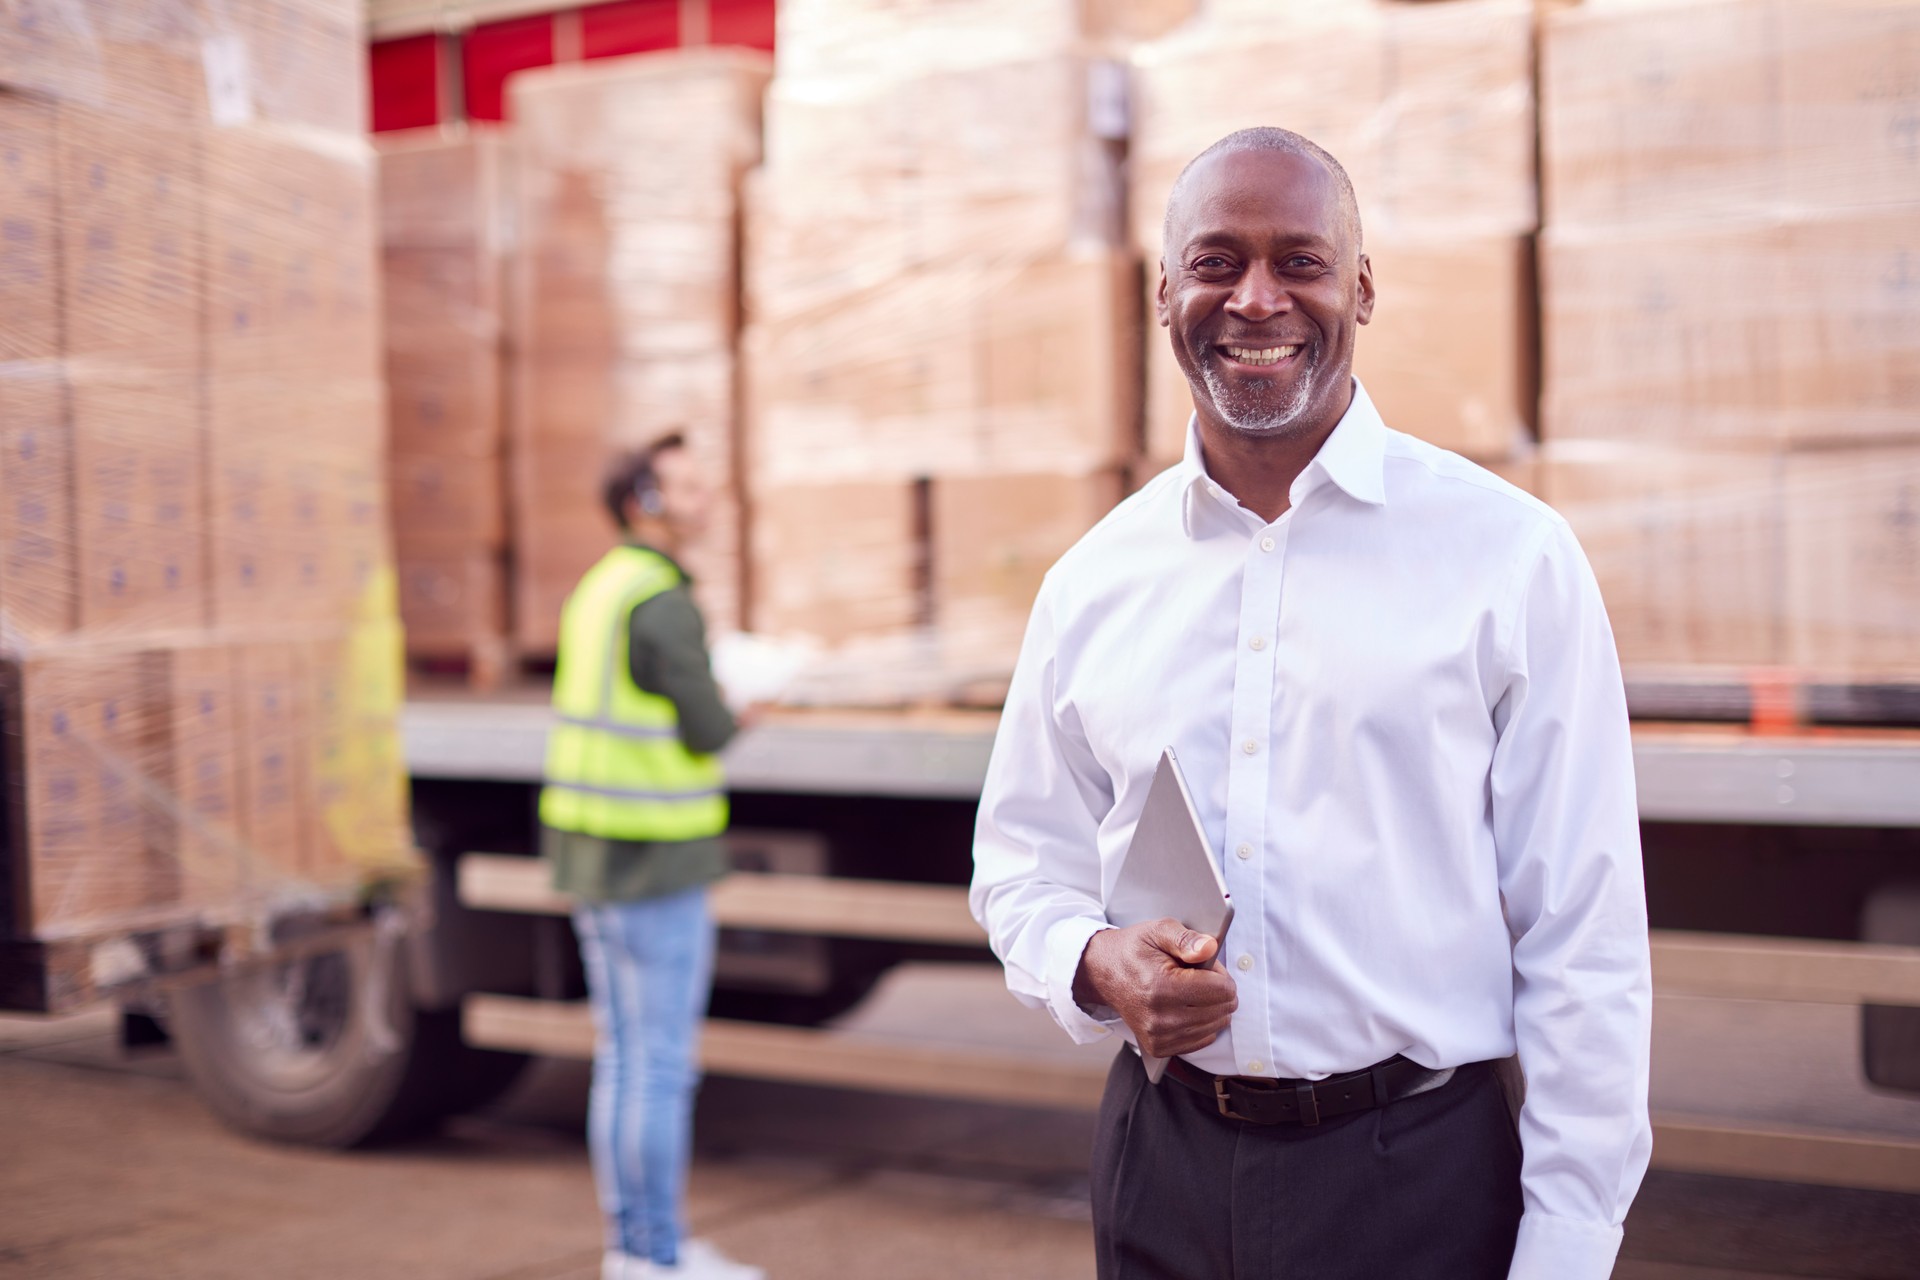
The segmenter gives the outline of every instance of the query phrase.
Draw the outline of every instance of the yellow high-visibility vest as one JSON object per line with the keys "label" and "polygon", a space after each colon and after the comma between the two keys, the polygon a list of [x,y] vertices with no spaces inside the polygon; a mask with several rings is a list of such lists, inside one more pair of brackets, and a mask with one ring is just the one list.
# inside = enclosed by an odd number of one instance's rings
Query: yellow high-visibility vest
{"label": "yellow high-visibility vest", "polygon": [[680,741],[678,712],[671,699],[642,690],[632,679],[629,657],[631,612],[637,605],[684,582],[681,574],[668,558],[645,548],[623,546],[610,551],[583,578],[563,606],[553,698],[556,721],[547,741],[540,819],[548,827],[611,839],[641,842],[693,840],[722,834],[729,822],[723,771],[717,756],[692,752]]}

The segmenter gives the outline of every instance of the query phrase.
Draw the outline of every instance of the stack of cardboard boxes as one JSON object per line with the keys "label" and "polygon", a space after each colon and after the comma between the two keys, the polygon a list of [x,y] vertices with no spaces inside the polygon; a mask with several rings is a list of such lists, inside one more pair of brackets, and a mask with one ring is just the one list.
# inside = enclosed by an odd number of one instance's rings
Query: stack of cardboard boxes
{"label": "stack of cardboard boxes", "polygon": [[392,504],[401,613],[409,655],[465,660],[478,683],[500,676],[507,656],[507,562],[504,301],[511,237],[511,152],[504,131],[482,126],[442,132],[436,129],[382,135],[379,163]]}
{"label": "stack of cardboard boxes", "polygon": [[1815,679],[1910,680],[1920,671],[1920,137],[1920,7],[1858,0],[1691,0],[1686,4],[1595,4],[1550,15],[1544,23],[1542,141],[1547,219],[1542,251],[1544,495],[1572,520],[1598,573],[1629,668],[1790,666]]}
{"label": "stack of cardboard boxes", "polygon": [[743,172],[760,158],[760,97],[771,68],[765,56],[739,50],[708,49],[555,67],[521,75],[510,86],[517,150],[520,238],[511,297],[511,523],[514,564],[513,635],[523,651],[552,653],[557,641],[560,606],[583,572],[611,546],[617,534],[599,497],[602,474],[613,455],[678,430],[712,475],[717,506],[710,535],[687,565],[711,626],[737,626],[740,618],[740,515],[736,469],[739,195]]}
{"label": "stack of cardboard boxes", "polygon": [[[1530,0],[1465,0],[1433,5],[1360,0],[1210,0],[1196,21],[1137,51],[1131,174],[1132,230],[1148,266],[1148,290],[1156,288],[1166,198],[1181,168],[1213,142],[1240,128],[1275,125],[1306,135],[1340,160],[1356,189],[1379,298],[1372,322],[1359,333],[1355,368],[1388,424],[1521,477],[1533,427],[1535,388],[1532,234],[1538,225],[1534,157],[1533,12]],[[1187,385],[1161,333],[1153,334],[1147,356],[1147,447],[1156,465],[1179,460],[1191,405]]]}
{"label": "stack of cardboard boxes", "polygon": [[405,783],[396,740],[398,638],[386,544],[372,172],[362,128],[358,7],[338,0],[295,0],[215,11],[181,0],[21,9],[0,19],[0,153],[5,229],[0,246],[0,632],[9,754],[11,874],[0,877],[0,936],[49,940],[186,919],[231,923],[281,896],[352,890],[368,872],[405,864]]}
{"label": "stack of cardboard boxes", "polygon": [[1008,667],[1041,573],[1119,497],[1122,467],[1137,455],[1138,270],[1121,237],[1124,74],[1095,55],[1076,3],[882,3],[878,0],[799,0],[782,8],[779,69],[767,96],[767,159],[750,192],[745,357],[750,380],[749,481],[752,504],[752,624],[760,631],[809,633],[834,642],[937,633],[942,651],[926,655],[932,681]]}

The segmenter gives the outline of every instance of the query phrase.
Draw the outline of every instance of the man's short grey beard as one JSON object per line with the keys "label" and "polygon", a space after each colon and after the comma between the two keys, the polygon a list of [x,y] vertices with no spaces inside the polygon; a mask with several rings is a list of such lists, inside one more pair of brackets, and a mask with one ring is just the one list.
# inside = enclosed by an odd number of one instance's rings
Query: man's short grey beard
{"label": "man's short grey beard", "polygon": [[1274,404],[1238,393],[1210,363],[1203,367],[1203,377],[1215,410],[1229,427],[1242,434],[1263,436],[1283,434],[1295,426],[1311,402],[1317,368],[1310,363],[1280,403]]}

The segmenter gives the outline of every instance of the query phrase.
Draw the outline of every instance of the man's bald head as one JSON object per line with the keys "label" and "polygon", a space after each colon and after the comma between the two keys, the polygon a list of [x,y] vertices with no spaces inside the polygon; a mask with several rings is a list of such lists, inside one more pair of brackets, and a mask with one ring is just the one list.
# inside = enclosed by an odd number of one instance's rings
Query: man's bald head
{"label": "man's bald head", "polygon": [[1163,225],[1163,255],[1174,240],[1177,218],[1191,174],[1211,159],[1224,154],[1243,151],[1277,152],[1310,159],[1323,167],[1332,180],[1352,252],[1356,255],[1362,251],[1362,230],[1356,195],[1350,179],[1340,162],[1323,148],[1300,134],[1277,127],[1254,127],[1237,131],[1220,139],[1191,160],[1180,173],[1169,195]]}

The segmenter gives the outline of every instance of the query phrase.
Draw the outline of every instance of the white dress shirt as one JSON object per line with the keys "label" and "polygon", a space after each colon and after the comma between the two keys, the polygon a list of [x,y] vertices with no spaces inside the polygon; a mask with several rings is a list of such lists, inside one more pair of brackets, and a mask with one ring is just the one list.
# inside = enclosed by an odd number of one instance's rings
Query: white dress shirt
{"label": "white dress shirt", "polygon": [[1433,1069],[1518,1055],[1529,1085],[1520,1120],[1525,1210],[1511,1275],[1535,1280],[1599,1280],[1609,1274],[1626,1211],[1649,1161],[1650,966],[1629,728],[1616,652],[1592,572],[1566,523],[1550,508],[1466,460],[1386,427],[1357,380],[1350,409],[1291,489],[1291,509],[1267,524],[1208,477],[1192,427],[1185,460],[1121,504],[1052,568],[1037,599],[997,736],[978,818],[971,904],[1021,1001],[1046,1008],[1078,1043],[1131,1032],[1076,1005],[1072,980],[1124,856],[1162,748],[1174,747],[1237,910],[1220,955],[1240,994],[1229,1032],[1187,1059],[1212,1074],[1316,1078],[1360,1069],[1398,1053]]}

